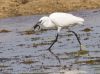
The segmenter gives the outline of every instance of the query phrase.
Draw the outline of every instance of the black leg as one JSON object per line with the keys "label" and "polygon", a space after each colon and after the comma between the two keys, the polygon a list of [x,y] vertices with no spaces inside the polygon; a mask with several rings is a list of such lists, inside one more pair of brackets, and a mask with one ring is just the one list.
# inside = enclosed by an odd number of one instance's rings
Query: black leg
{"label": "black leg", "polygon": [[55,43],[56,41],[57,43],[58,37],[58,33],[56,37],[56,38],[48,49],[49,50],[51,50],[51,48]]}
{"label": "black leg", "polygon": [[60,64],[60,60],[59,57],[54,54],[51,50],[51,48],[55,43],[56,42],[57,42],[59,34],[58,35],[57,33],[56,38],[53,42],[48,49],[50,53],[54,55],[59,62]]}
{"label": "black leg", "polygon": [[71,32],[76,36],[78,43],[79,41],[80,49],[81,50],[82,50],[81,46],[82,46],[79,38],[77,34],[78,33],[76,33],[73,31],[69,31],[67,32]]}

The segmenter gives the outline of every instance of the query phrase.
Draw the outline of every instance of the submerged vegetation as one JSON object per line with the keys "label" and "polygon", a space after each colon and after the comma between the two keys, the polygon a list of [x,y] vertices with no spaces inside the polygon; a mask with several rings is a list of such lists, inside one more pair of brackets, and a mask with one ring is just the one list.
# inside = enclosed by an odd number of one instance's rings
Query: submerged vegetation
{"label": "submerged vegetation", "polygon": [[52,44],[50,43],[45,43],[41,42],[43,43],[37,43],[39,44],[33,43],[33,47],[41,46],[46,45]]}
{"label": "submerged vegetation", "polygon": [[28,30],[20,32],[21,35],[30,35],[36,33],[32,30]]}
{"label": "submerged vegetation", "polygon": [[5,33],[12,32],[10,30],[2,29],[1,28],[0,33]]}
{"label": "submerged vegetation", "polygon": [[1,18],[4,17],[2,18],[7,17],[16,16],[29,15],[38,14],[42,14],[49,13],[57,11],[62,11],[66,12],[76,10],[91,9],[100,8],[100,0],[0,0],[0,16]]}
{"label": "submerged vegetation", "polygon": [[77,64],[80,64],[78,63],[83,64],[81,63],[86,64],[93,64],[91,65],[96,64],[100,64],[100,60],[88,60],[86,61],[78,61]]}
{"label": "submerged vegetation", "polygon": [[89,32],[93,30],[89,28],[86,28],[81,31],[88,32]]}
{"label": "submerged vegetation", "polygon": [[39,61],[34,61],[31,59],[26,59],[21,62],[21,63],[29,65],[30,64],[38,62]]}

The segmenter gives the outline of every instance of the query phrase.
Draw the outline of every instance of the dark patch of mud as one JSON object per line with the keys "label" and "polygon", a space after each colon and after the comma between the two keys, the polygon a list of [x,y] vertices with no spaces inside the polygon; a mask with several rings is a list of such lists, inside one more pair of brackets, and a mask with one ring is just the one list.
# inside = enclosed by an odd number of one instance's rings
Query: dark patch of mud
{"label": "dark patch of mud", "polygon": [[99,59],[97,60],[93,60],[81,61],[76,62],[76,64],[80,64],[78,63],[83,64],[92,64],[92,65],[96,64],[100,64],[100,60]]}
{"label": "dark patch of mud", "polygon": [[22,35],[30,35],[35,33],[36,32],[32,30],[28,30],[26,31],[18,32]]}
{"label": "dark patch of mud", "polygon": [[94,31],[90,28],[86,28],[81,31],[87,32]]}
{"label": "dark patch of mud", "polygon": [[5,33],[12,32],[10,30],[2,29],[0,29],[0,33]]}
{"label": "dark patch of mud", "polygon": [[45,43],[41,42],[43,43],[36,43],[38,44],[34,43],[33,42],[33,47],[43,46],[46,45],[50,45],[52,43]]}

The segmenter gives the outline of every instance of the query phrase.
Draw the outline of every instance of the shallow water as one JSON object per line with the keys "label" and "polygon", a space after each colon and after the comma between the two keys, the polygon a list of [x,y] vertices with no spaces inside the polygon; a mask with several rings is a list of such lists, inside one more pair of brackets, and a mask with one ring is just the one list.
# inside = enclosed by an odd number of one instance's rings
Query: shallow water
{"label": "shallow water", "polygon": [[0,22],[0,30],[6,29],[4,30],[8,30],[11,32],[1,32],[0,35],[0,72],[5,73],[15,74],[26,73],[26,74],[31,73],[42,73],[51,74],[55,73],[60,74],[62,70],[67,71],[73,71],[74,73],[75,70],[84,71],[88,74],[100,74],[100,10],[98,9],[96,10],[83,11],[71,12],[71,13],[77,16],[83,17],[85,20],[84,25],[78,25],[71,28],[71,30],[75,31],[79,36],[84,47],[82,49],[86,51],[80,52],[79,51],[80,55],[78,58],[79,45],[76,39],[72,33],[68,33],[66,28],[62,29],[61,33],[60,34],[58,42],[52,47],[52,51],[60,58],[61,64],[61,66],[58,61],[50,52],[46,50],[50,45],[54,39],[57,32],[56,29],[45,30],[39,31],[35,33],[34,32],[30,32],[32,26],[37,22],[39,18],[43,16],[44,15],[26,16],[28,17],[21,16],[23,17],[17,17],[5,19],[1,19]]}

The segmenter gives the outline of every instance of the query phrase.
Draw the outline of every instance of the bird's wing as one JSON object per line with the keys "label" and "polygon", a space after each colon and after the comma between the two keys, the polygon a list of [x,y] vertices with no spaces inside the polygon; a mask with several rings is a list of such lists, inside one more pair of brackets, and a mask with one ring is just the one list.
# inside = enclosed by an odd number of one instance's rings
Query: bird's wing
{"label": "bird's wing", "polygon": [[77,17],[71,14],[67,13],[53,13],[48,17],[58,26],[70,26],[68,25],[73,24],[83,21],[83,19],[79,17]]}

